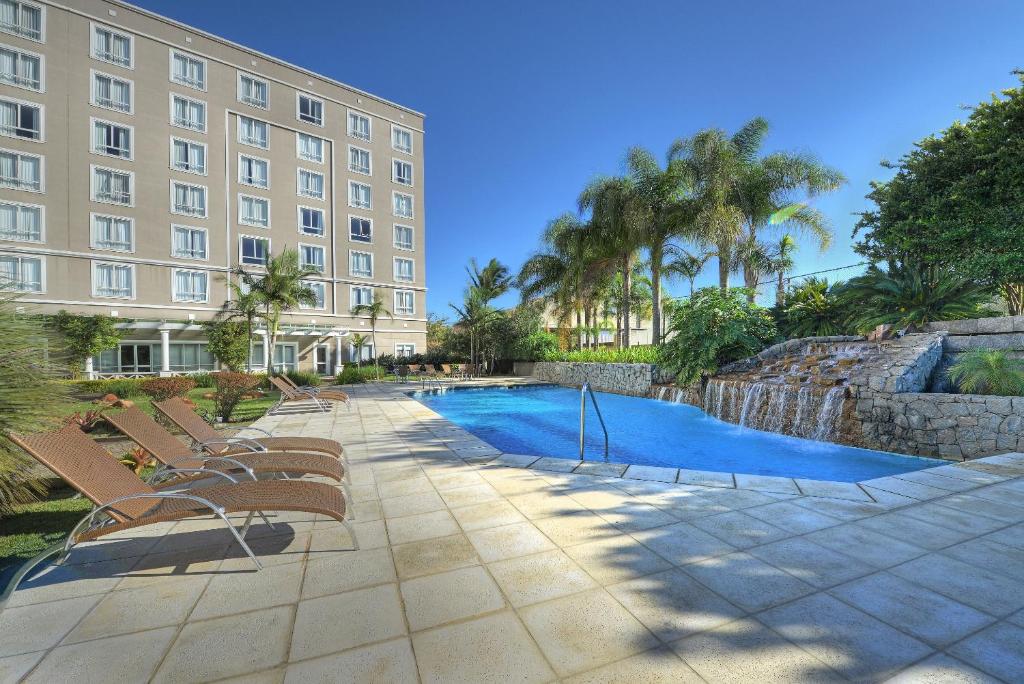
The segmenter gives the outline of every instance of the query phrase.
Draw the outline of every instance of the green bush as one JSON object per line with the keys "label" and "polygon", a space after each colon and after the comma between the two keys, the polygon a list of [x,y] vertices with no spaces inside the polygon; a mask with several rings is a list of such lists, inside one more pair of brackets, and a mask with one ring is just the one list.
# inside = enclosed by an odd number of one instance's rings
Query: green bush
{"label": "green bush", "polygon": [[1012,358],[1006,350],[976,349],[963,353],[947,372],[949,379],[964,393],[1006,396],[1024,396],[1024,360]]}
{"label": "green bush", "polygon": [[213,374],[208,372],[203,372],[201,373],[195,373],[188,376],[196,383],[196,387],[203,388],[211,388],[215,387],[215,380]]}
{"label": "green bush", "polygon": [[361,384],[366,382],[367,380],[362,368],[358,368],[351,365],[346,365],[341,372],[335,378],[336,384],[342,385],[351,384]]}
{"label": "green bush", "polygon": [[311,386],[316,387],[320,385],[322,380],[320,376],[314,372],[308,371],[289,370],[285,374],[291,381],[300,386]]}
{"label": "green bush", "polygon": [[175,377],[151,378],[144,380],[141,384],[142,391],[156,401],[161,402],[174,397],[182,397],[197,386],[192,378],[185,376],[177,376]]}
{"label": "green bush", "polygon": [[216,392],[214,398],[216,415],[225,422],[230,421],[233,410],[245,395],[257,387],[259,380],[256,376],[247,373],[231,372],[218,372],[215,377]]}
{"label": "green bush", "polygon": [[644,363],[655,364],[661,360],[661,353],[660,348],[652,345],[640,345],[621,349],[573,350],[566,351],[548,350],[540,360],[549,361],[584,362],[611,363]]}
{"label": "green bush", "polygon": [[122,379],[87,380],[74,381],[70,383],[76,392],[86,393],[113,394],[121,398],[133,398],[145,396],[142,386],[144,379],[136,378],[120,378]]}
{"label": "green bush", "polygon": [[207,336],[209,352],[219,361],[231,371],[238,372],[245,368],[249,355],[249,349],[248,327],[245,322],[237,321],[213,320],[203,324]]}

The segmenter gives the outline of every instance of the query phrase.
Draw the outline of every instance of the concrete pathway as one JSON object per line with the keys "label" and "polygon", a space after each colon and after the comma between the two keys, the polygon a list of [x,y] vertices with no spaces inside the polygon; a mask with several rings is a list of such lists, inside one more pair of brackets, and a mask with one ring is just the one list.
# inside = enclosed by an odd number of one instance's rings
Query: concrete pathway
{"label": "concrete pathway", "polygon": [[403,394],[410,386],[369,385],[356,388],[353,410],[265,418],[257,425],[286,434],[331,436],[343,442],[350,457],[358,552],[338,524],[304,515],[276,515],[276,530],[254,525],[251,538],[266,567],[258,573],[213,520],[193,520],[144,529],[77,548],[65,566],[49,569],[23,586],[0,616],[0,682],[100,681],[391,682],[647,682],[839,681],[1024,682],[1024,454],[1012,454],[875,481],[856,488],[799,480],[785,485],[742,476],[709,479],[677,471],[671,483],[659,469],[586,467],[571,473],[561,460],[501,454]]}

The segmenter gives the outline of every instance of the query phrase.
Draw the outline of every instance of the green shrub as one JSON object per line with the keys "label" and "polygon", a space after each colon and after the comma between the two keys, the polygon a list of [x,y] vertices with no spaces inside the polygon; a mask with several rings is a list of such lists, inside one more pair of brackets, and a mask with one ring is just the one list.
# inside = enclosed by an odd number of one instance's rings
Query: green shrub
{"label": "green shrub", "polygon": [[1006,396],[1024,396],[1024,360],[1012,358],[1006,350],[976,349],[961,354],[958,360],[947,371],[948,378],[964,393]]}
{"label": "green shrub", "polygon": [[195,380],[186,376],[178,376],[174,377],[152,378],[144,380],[141,384],[141,390],[155,401],[164,401],[173,397],[182,397],[197,386]]}
{"label": "green shrub", "polygon": [[342,385],[351,384],[361,384],[366,382],[366,375],[362,372],[364,368],[357,368],[356,366],[346,365],[341,372],[335,378],[336,384]]}
{"label": "green shrub", "polygon": [[70,383],[76,392],[86,393],[113,394],[121,398],[134,398],[146,395],[141,386],[145,379],[135,378],[122,378],[120,379],[92,380],[81,380]]}
{"label": "green shrub", "polygon": [[652,345],[641,345],[621,349],[573,350],[564,351],[548,350],[540,360],[551,361],[613,363],[645,363],[654,364],[659,362],[661,358],[660,348]]}
{"label": "green shrub", "polygon": [[300,386],[311,386],[316,387],[320,385],[322,380],[320,376],[314,372],[308,371],[289,370],[285,374],[291,381]]}
{"label": "green shrub", "polygon": [[246,394],[256,388],[259,383],[259,378],[253,374],[226,371],[215,374],[216,391],[214,397],[216,415],[225,422],[230,421],[233,410]]}
{"label": "green shrub", "polygon": [[214,388],[215,384],[213,374],[208,372],[204,372],[200,373],[195,373],[188,376],[196,383],[196,387],[203,388]]}
{"label": "green shrub", "polygon": [[203,323],[208,342],[208,350],[213,356],[230,370],[237,372],[242,370],[248,361],[249,351],[248,327],[245,322],[237,321],[214,320]]}

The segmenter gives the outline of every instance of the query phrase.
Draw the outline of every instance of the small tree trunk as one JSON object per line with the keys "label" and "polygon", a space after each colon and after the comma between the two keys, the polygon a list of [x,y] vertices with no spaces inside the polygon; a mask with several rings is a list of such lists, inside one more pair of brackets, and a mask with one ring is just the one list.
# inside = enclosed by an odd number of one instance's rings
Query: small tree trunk
{"label": "small tree trunk", "polygon": [[724,242],[717,245],[718,255],[719,286],[723,293],[727,292],[729,288],[729,278],[730,270],[729,265],[731,250],[731,244]]}
{"label": "small tree trunk", "polygon": [[783,304],[785,293],[785,285],[784,272],[780,269],[777,275],[776,303],[780,308]]}
{"label": "small tree trunk", "polygon": [[630,347],[630,308],[631,282],[631,261],[629,253],[624,256],[623,263],[623,281],[622,304],[621,308],[624,326],[622,341],[622,347]]}
{"label": "small tree trunk", "polygon": [[661,336],[661,272],[663,253],[662,245],[657,245],[650,250],[651,260],[652,300],[652,334],[651,343],[655,345],[659,343]]}
{"label": "small tree trunk", "polygon": [[[589,306],[584,305],[583,309],[584,321],[584,327],[581,331],[581,342],[580,346],[582,350],[585,346],[589,348],[591,340],[590,332],[591,320],[591,311]],[[584,339],[584,333],[586,337]]]}
{"label": "small tree trunk", "polygon": [[1000,288],[1008,307],[1008,313],[1013,316],[1024,315],[1024,282],[1010,282],[1002,284]]}

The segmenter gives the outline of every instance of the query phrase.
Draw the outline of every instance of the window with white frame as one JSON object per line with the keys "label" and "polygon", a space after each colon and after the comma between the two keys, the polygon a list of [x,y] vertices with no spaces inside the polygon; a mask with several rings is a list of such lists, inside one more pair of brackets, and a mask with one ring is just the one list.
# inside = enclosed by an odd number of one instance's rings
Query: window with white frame
{"label": "window with white frame", "polygon": [[355,216],[349,216],[350,226],[350,240],[360,242],[372,243],[372,219]]}
{"label": "window with white frame", "polygon": [[297,96],[298,100],[297,105],[298,110],[297,114],[299,120],[319,126],[324,126],[324,117],[323,113],[324,105],[323,101],[306,94],[298,93]]}
{"label": "window with white frame", "polygon": [[355,361],[366,362],[371,361],[374,357],[374,350],[372,342],[366,342],[357,350],[354,344],[349,344],[349,361]]}
{"label": "window with white frame", "polygon": [[238,101],[244,104],[264,109],[268,108],[268,92],[269,88],[267,82],[249,74],[239,73],[238,78]]}
{"label": "window with white frame", "polygon": [[371,125],[369,117],[353,111],[348,111],[348,132],[349,136],[368,141],[371,140]]}
{"label": "window with white frame", "polygon": [[19,0],[0,0],[0,30],[36,41],[41,41],[43,34],[43,8],[37,5]]}
{"label": "window with white frame", "polygon": [[403,250],[413,250],[413,228],[409,226],[394,224],[394,247]]}
{"label": "window with white frame", "polygon": [[172,181],[171,195],[172,201],[172,213],[206,218],[207,214],[207,188],[203,186]]}
{"label": "window with white frame", "polygon": [[93,71],[92,96],[92,104],[99,107],[126,113],[132,113],[132,85],[130,81],[103,73]]}
{"label": "window with white frame", "polygon": [[206,132],[206,103],[173,93],[171,103],[171,121],[173,125],[201,132]]}
{"label": "window with white frame", "polygon": [[268,127],[267,123],[248,117],[240,116],[238,119],[238,137],[240,143],[265,149],[267,149],[269,144]]}
{"label": "window with white frame", "polygon": [[322,200],[324,197],[324,178],[323,174],[305,169],[299,168],[297,174],[297,192],[299,196],[308,197]]}
{"label": "window with white frame", "polygon": [[349,146],[349,169],[351,172],[369,175],[371,174],[371,156],[369,151],[358,147]]}
{"label": "window with white frame", "polygon": [[393,213],[396,217],[405,218],[413,218],[413,196],[408,194],[394,192],[393,195]]}
{"label": "window with white frame", "polygon": [[415,312],[415,292],[407,290],[396,290],[394,294],[394,313],[400,315],[413,315]]}
{"label": "window with white frame", "polygon": [[30,103],[4,99],[0,101],[0,135],[31,140],[41,140],[43,136],[43,119],[41,106]]}
{"label": "window with white frame", "polygon": [[130,252],[134,251],[134,237],[133,222],[131,218],[98,214],[91,214],[92,222],[92,247],[95,249],[111,251]]}
{"label": "window with white frame", "polygon": [[99,154],[127,159],[132,159],[132,136],[130,127],[110,122],[98,120],[93,120],[93,144],[92,151]]}
{"label": "window with white frame", "polygon": [[323,163],[324,159],[324,139],[300,132],[297,135],[297,156],[303,160],[319,163]]}
{"label": "window with white frame", "polygon": [[314,270],[321,273],[325,272],[325,251],[324,247],[315,245],[306,245],[299,243],[299,264],[301,268],[306,268]]}
{"label": "window with white frame", "polygon": [[129,206],[133,204],[133,173],[107,168],[93,167],[92,188],[94,201]]}
{"label": "window with white frame", "polygon": [[41,293],[44,289],[43,261],[41,257],[32,257],[0,254],[0,288],[10,289],[15,291]]}
{"label": "window with white frame", "polygon": [[93,25],[92,48],[92,56],[96,59],[123,67],[132,68],[132,39],[130,35],[121,33],[100,25]]}
{"label": "window with white frame", "polygon": [[43,188],[42,168],[43,162],[40,156],[25,154],[7,150],[0,150],[0,187],[37,192],[41,192]]}
{"label": "window with white frame", "polygon": [[261,188],[269,188],[269,162],[265,159],[258,158],[240,154],[238,170],[239,183]]}
{"label": "window with white frame", "polygon": [[357,277],[372,277],[373,273],[373,257],[371,253],[358,251],[350,251],[350,275]]}
{"label": "window with white frame", "polygon": [[207,148],[205,144],[184,139],[171,138],[171,168],[178,171],[206,175],[206,156]]}
{"label": "window with white frame", "polygon": [[400,160],[393,160],[393,173],[392,180],[396,183],[406,185],[413,185],[413,168],[411,163]]}
{"label": "window with white frame", "polygon": [[124,264],[97,262],[93,262],[93,297],[130,299],[134,297],[135,276],[134,264]]}
{"label": "window with white frame", "polygon": [[298,210],[299,228],[299,232],[306,235],[321,236],[325,235],[325,227],[324,212],[322,209],[300,206]]}
{"label": "window with white frame", "polygon": [[266,228],[270,226],[269,200],[265,198],[254,197],[252,196],[240,195],[239,200],[239,215],[238,220],[241,224]]}
{"label": "window with white frame", "polygon": [[43,207],[36,205],[31,205],[2,201],[0,205],[0,240],[40,243],[44,241],[44,220]]}
{"label": "window with white frame", "polygon": [[270,240],[266,238],[247,236],[240,236],[240,263],[250,265],[265,266],[267,262],[270,250]]}
{"label": "window with white frame", "polygon": [[208,256],[208,234],[205,228],[177,225],[172,225],[172,256],[179,258],[207,260]]}
{"label": "window with white frame", "polygon": [[412,259],[398,258],[394,258],[394,277],[395,281],[406,282],[412,282],[414,279],[414,263]]}
{"label": "window with white frame", "polygon": [[303,281],[303,285],[312,292],[315,298],[315,302],[311,305],[304,302],[300,302],[300,309],[314,309],[321,310],[325,308],[326,294],[326,287],[325,283],[317,281]]}
{"label": "window with white frame", "polygon": [[171,62],[170,81],[200,90],[206,90],[206,60],[191,55],[171,50]]}
{"label": "window with white frame", "polygon": [[[281,373],[296,370],[298,366],[297,358],[298,360],[297,345],[292,343],[277,343],[274,348],[272,366],[275,373]],[[264,348],[262,343],[253,344],[252,363],[251,368],[264,370],[265,366]]]}
{"label": "window with white frame", "polygon": [[415,355],[415,344],[409,343],[395,343],[395,356],[398,358],[410,358]]}
{"label": "window with white frame", "polygon": [[29,53],[7,46],[0,46],[0,82],[35,91],[41,91],[43,82],[42,57],[33,53]]}
{"label": "window with white frame", "polygon": [[372,193],[371,186],[353,181],[349,182],[349,207],[365,209],[372,209]]}
{"label": "window with white frame", "polygon": [[395,150],[405,153],[412,153],[413,149],[412,134],[410,130],[397,126],[392,126],[392,145]]}
{"label": "window with white frame", "polygon": [[172,274],[173,284],[173,301],[203,303],[208,301],[208,272],[202,271],[179,269],[175,269]]}
{"label": "window with white frame", "polygon": [[350,286],[350,309],[360,306],[371,305],[373,302],[373,289],[369,287]]}

